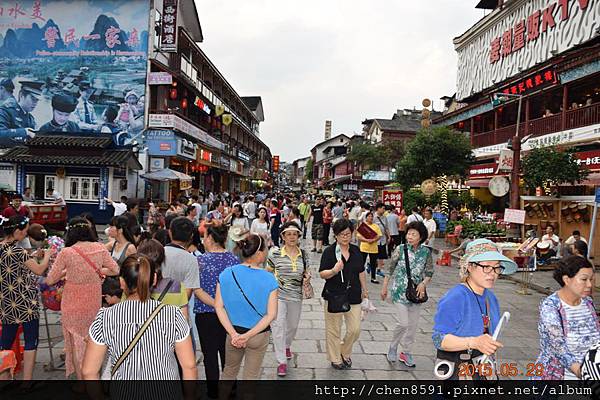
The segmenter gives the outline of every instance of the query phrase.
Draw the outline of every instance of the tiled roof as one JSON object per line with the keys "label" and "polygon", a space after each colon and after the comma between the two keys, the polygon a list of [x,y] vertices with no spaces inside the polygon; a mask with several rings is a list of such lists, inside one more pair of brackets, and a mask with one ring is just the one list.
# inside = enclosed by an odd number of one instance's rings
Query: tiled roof
{"label": "tiled roof", "polygon": [[112,144],[112,140],[111,135],[100,134],[88,135],[75,135],[71,134],[67,135],[53,134],[39,134],[27,142],[28,146],[37,147],[69,147],[106,148]]}
{"label": "tiled roof", "polygon": [[421,124],[420,120],[404,118],[400,118],[391,120],[383,119],[375,119],[380,126],[382,130],[387,131],[412,132],[415,132],[421,129]]}
{"label": "tiled roof", "polygon": [[57,154],[48,154],[44,155],[38,154],[31,154],[30,149],[26,147],[15,147],[0,157],[1,162],[36,164],[57,165],[66,166],[70,165],[75,166],[117,166],[122,167],[133,161],[137,167],[141,167],[134,154],[131,150],[100,150],[95,154],[81,155]]}

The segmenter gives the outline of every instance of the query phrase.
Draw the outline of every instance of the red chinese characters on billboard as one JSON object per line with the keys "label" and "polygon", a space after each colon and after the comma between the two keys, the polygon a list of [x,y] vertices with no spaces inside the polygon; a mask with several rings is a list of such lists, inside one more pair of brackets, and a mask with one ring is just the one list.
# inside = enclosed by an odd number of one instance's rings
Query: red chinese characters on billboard
{"label": "red chinese characters on billboard", "polygon": [[[569,11],[570,2],[575,0],[560,0],[551,3],[543,9],[532,12],[526,19],[517,20],[513,26],[508,28],[499,36],[492,39],[490,43],[489,63],[493,64],[510,55],[524,48],[527,43],[536,41],[543,34],[557,27],[560,22],[568,20],[570,16]],[[583,11],[587,9],[589,4],[589,0],[577,0],[580,8]]]}
{"label": "red chinese characters on billboard", "polygon": [[547,69],[516,82],[502,90],[502,93],[509,94],[524,94],[532,91],[541,89],[552,85],[558,83],[559,79],[556,73],[553,69]]}
{"label": "red chinese characters on billboard", "polygon": [[398,213],[402,210],[403,206],[403,192],[400,190],[382,190],[382,199],[384,204],[394,206]]}
{"label": "red chinese characters on billboard", "polygon": [[178,0],[163,0],[163,11],[161,19],[162,28],[161,37],[161,42],[160,47],[162,51],[171,52],[176,52],[177,50],[176,38],[177,32],[177,14]]}

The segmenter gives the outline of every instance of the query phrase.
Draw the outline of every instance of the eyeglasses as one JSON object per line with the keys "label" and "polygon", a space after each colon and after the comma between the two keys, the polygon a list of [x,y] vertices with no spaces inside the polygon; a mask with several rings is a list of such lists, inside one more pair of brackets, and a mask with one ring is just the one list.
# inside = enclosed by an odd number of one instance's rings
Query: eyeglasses
{"label": "eyeglasses", "polygon": [[494,273],[498,274],[498,275],[503,273],[505,269],[505,267],[501,266],[495,266],[495,267],[474,262],[471,263],[482,268],[483,272],[488,274],[493,271]]}
{"label": "eyeglasses", "polygon": [[343,238],[351,237],[352,236],[352,232],[343,232],[345,233],[341,233],[337,235],[338,237]]}

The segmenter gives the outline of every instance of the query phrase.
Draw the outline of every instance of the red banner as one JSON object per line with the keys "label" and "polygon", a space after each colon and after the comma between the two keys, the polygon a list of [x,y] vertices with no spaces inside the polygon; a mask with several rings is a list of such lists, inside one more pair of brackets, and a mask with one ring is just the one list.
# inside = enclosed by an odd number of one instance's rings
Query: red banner
{"label": "red banner", "polygon": [[600,150],[594,150],[590,151],[580,152],[574,154],[578,163],[583,169],[594,170],[600,170]]}
{"label": "red banner", "polygon": [[395,207],[399,214],[403,207],[403,192],[400,190],[382,190],[382,200],[385,205],[391,205]]}

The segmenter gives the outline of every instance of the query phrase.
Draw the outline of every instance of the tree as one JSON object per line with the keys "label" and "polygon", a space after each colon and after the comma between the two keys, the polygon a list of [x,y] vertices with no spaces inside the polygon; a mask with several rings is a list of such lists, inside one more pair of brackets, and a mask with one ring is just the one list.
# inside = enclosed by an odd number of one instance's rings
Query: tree
{"label": "tree", "polygon": [[556,186],[567,183],[572,184],[583,181],[588,176],[588,171],[581,168],[573,154],[573,149],[563,149],[552,147],[539,147],[530,151],[521,161],[524,180],[526,186],[530,189],[534,190],[538,187],[545,187]]}
{"label": "tree", "polygon": [[474,159],[469,139],[463,134],[446,127],[435,127],[427,129],[421,129],[412,141],[408,143],[405,154],[397,165],[396,179],[406,190],[425,180],[446,175],[464,177]]}
{"label": "tree", "polygon": [[383,167],[394,168],[404,154],[405,150],[405,142],[402,140],[387,140],[376,144],[368,143],[356,144],[352,146],[352,150],[347,157],[348,161],[361,163],[366,169],[375,170]]}
{"label": "tree", "polygon": [[305,169],[304,179],[308,179],[312,184],[313,176],[313,167],[314,165],[312,157],[310,158],[309,158],[306,164]]}

